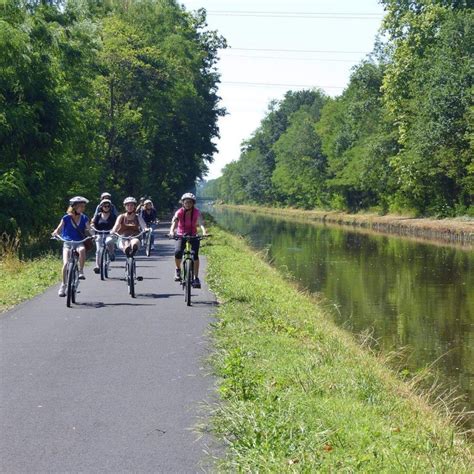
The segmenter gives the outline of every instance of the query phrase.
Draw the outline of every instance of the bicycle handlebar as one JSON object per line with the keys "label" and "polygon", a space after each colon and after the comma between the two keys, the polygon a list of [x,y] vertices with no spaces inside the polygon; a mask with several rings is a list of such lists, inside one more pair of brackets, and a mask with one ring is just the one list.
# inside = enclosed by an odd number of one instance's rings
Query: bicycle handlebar
{"label": "bicycle handlebar", "polygon": [[160,220],[158,219],[155,220],[150,222],[145,222],[147,226],[154,225],[155,225],[159,224]]}
{"label": "bicycle handlebar", "polygon": [[113,233],[113,235],[115,235],[122,239],[123,240],[131,240],[137,238],[138,238],[142,235],[149,232],[151,230],[147,229],[142,231],[138,234],[133,236],[128,236],[130,237],[123,236],[117,233]]}
{"label": "bicycle handlebar", "polygon": [[98,230],[93,227],[90,228],[97,234],[102,234],[100,235],[106,234],[110,234],[111,232],[111,230]]}
{"label": "bicycle handlebar", "polygon": [[208,237],[211,237],[212,235],[213,234],[199,235],[194,236],[186,235],[181,235],[183,236],[174,235],[172,238],[168,233],[168,238],[170,239],[177,240],[181,239],[190,240],[196,239],[197,240],[202,240]]}
{"label": "bicycle handlebar", "polygon": [[51,238],[51,240],[58,240],[66,243],[79,244],[85,242],[86,240],[93,239],[93,237],[92,236],[88,236],[82,240],[78,241],[71,240],[67,240],[63,238],[59,235],[53,235]]}

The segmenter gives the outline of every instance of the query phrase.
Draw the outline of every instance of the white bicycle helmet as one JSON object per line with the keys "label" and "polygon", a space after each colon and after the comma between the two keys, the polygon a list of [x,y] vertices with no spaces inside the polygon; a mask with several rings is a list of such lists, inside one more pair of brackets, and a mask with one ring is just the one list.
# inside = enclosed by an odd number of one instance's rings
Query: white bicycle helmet
{"label": "white bicycle helmet", "polygon": [[100,208],[101,207],[105,204],[110,204],[110,205],[112,204],[110,199],[102,199],[100,203],[99,204]]}
{"label": "white bicycle helmet", "polygon": [[74,204],[82,203],[86,204],[90,201],[88,199],[82,196],[74,196],[76,197],[71,198],[69,202],[71,206],[76,205]]}
{"label": "white bicycle helmet", "polygon": [[137,200],[133,197],[128,197],[124,199],[123,204],[125,205],[129,203],[132,203],[136,205],[137,204]]}
{"label": "white bicycle helmet", "polygon": [[148,200],[145,200],[143,204],[145,205],[147,204],[151,204],[153,207],[153,203],[150,199],[146,199]]}
{"label": "white bicycle helmet", "polygon": [[106,199],[111,199],[111,194],[107,192],[103,192],[101,195],[101,200]]}
{"label": "white bicycle helmet", "polygon": [[194,203],[196,202],[196,198],[194,194],[190,193],[184,193],[181,198],[181,202],[184,202],[185,199],[190,199],[194,201]]}

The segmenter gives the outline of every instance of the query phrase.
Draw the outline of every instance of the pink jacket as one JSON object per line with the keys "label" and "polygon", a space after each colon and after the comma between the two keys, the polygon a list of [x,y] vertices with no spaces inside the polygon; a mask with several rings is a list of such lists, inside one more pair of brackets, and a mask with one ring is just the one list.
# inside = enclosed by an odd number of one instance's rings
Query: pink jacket
{"label": "pink jacket", "polygon": [[173,219],[178,221],[177,230],[177,234],[180,235],[189,234],[193,236],[197,234],[197,229],[199,221],[200,223],[201,214],[200,210],[194,207],[186,213],[184,208],[180,208],[175,214]]}

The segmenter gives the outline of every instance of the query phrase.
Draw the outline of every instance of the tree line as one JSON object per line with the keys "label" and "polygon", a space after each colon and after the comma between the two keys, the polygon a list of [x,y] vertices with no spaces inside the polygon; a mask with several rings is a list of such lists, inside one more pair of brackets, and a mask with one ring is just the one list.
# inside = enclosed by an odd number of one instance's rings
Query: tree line
{"label": "tree line", "polygon": [[23,237],[40,235],[50,229],[64,211],[70,196],[79,194],[94,200],[104,191],[110,191],[118,203],[127,195],[150,195],[163,207],[171,206],[182,192],[193,187],[196,179],[205,175],[215,149],[212,139],[218,135],[217,118],[224,113],[218,102],[217,88],[219,77],[216,67],[218,49],[225,47],[225,40],[216,32],[207,30],[205,11],[188,12],[174,0],[5,0],[0,3],[0,232],[14,233],[20,230]]}
{"label": "tree line", "polygon": [[246,203],[292,206],[306,208],[329,208],[354,212],[363,209],[375,209],[381,212],[412,212],[418,215],[449,216],[467,214],[473,215],[474,179],[474,132],[473,79],[474,11],[465,0],[426,0],[416,1],[382,0],[386,12],[380,36],[372,54],[354,68],[348,85],[340,96],[331,99],[320,90],[288,91],[281,101],[273,101],[260,125],[250,138],[243,143],[240,159],[227,165],[220,178],[207,182],[201,191],[205,195],[236,204]]}

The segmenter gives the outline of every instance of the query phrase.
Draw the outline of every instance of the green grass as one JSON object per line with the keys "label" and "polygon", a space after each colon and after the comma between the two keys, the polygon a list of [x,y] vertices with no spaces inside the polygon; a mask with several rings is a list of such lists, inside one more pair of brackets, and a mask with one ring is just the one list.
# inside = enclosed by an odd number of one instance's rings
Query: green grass
{"label": "green grass", "polygon": [[204,248],[209,260],[208,279],[221,304],[214,330],[215,348],[213,363],[220,380],[219,389],[222,400],[213,411],[213,430],[227,446],[227,455],[220,466],[222,470],[258,472],[474,472],[471,446],[456,430],[453,424],[427,404],[425,397],[418,395],[377,357],[357,344],[351,336],[336,326],[311,297],[300,291],[248,248],[242,240],[213,227],[214,237]]}
{"label": "green grass", "polygon": [[23,261],[18,258],[15,254],[8,254],[0,260],[0,312],[5,311],[15,305],[40,293],[53,284],[59,282],[62,263],[61,259],[57,256],[47,255],[33,260]]}

